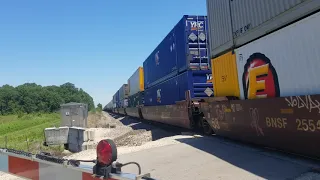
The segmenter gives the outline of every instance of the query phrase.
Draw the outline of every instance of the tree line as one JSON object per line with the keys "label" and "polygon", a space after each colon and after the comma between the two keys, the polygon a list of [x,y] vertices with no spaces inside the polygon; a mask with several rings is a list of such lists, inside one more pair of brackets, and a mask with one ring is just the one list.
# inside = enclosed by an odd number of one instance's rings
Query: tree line
{"label": "tree line", "polygon": [[95,108],[93,99],[90,95],[80,88],[81,89],[76,88],[74,84],[70,83],[66,83],[59,86],[42,86],[35,83],[27,83],[15,87],[8,85],[3,85],[0,89],[0,114],[3,115],[25,113],[36,113],[40,112],[46,113],[59,111],[61,104],[72,102],[84,103],[88,104],[89,110],[94,110]]}

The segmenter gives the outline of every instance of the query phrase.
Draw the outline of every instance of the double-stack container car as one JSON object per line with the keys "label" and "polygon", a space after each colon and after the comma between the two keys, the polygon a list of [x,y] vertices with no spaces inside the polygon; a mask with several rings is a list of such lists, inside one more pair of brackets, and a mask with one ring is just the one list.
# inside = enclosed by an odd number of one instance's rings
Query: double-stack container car
{"label": "double-stack container car", "polygon": [[113,100],[112,100],[102,109],[105,111],[112,111],[113,109]]}
{"label": "double-stack container car", "polygon": [[[207,0],[209,28],[209,43],[212,62],[212,72],[215,98],[219,99],[227,97],[225,101],[205,101],[206,104],[201,104],[200,110],[216,134],[252,143],[314,157],[319,157],[320,151],[320,146],[313,143],[320,138],[320,122],[319,118],[320,96],[320,83],[317,79],[320,74],[320,54],[318,50],[320,39],[318,31],[320,27],[320,0],[272,0],[268,1],[260,0],[239,0],[229,1]],[[231,97],[239,100],[230,100]]]}
{"label": "double-stack container car", "polygon": [[126,114],[130,116],[139,118],[140,117],[140,113],[139,108],[140,107],[144,105],[144,72],[143,67],[139,67],[132,75],[128,80],[129,93],[128,102],[128,106],[126,109]]}
{"label": "double-stack container car", "polygon": [[[144,106],[138,106],[139,118],[192,129],[201,128],[208,134],[214,133],[226,137],[316,158],[320,158],[320,145],[316,143],[320,136],[320,82],[316,80],[320,75],[320,54],[318,50],[320,39],[318,31],[320,27],[320,0],[314,0],[222,0],[207,0],[208,25],[205,16],[185,16],[152,53],[144,63]],[[178,36],[184,37],[185,42],[182,46],[177,43]],[[185,61],[178,58],[183,57],[180,48],[184,49]],[[199,24],[200,20],[204,20],[204,31]],[[178,28],[184,26],[184,32],[179,34]],[[197,49],[191,49],[195,46],[201,47]],[[209,48],[205,53],[203,48]],[[190,24],[197,24],[196,28]],[[198,52],[191,52],[190,49]],[[203,62],[207,63],[206,67]]]}
{"label": "double-stack container car", "polygon": [[185,15],[182,18],[160,43],[143,63],[144,73],[144,84],[146,89],[165,81],[182,73],[188,70],[200,70],[207,71],[208,74],[210,74],[210,62],[208,53],[207,24],[207,20],[206,16],[189,16]]}
{"label": "double-stack container car", "polygon": [[122,114],[126,114],[125,109],[128,105],[128,99],[129,91],[128,84],[123,84],[118,91],[118,95],[119,99],[117,109],[118,107],[118,113]]}
{"label": "double-stack container car", "polygon": [[[143,63],[144,73],[144,82],[145,86],[144,97],[144,105],[141,109],[142,117],[146,117],[146,119],[165,123],[169,119],[177,125],[188,127],[185,122],[187,121],[186,117],[181,118],[174,113],[175,110],[181,106],[180,102],[186,100],[185,95],[185,90],[190,90],[190,94],[191,98],[203,98],[213,96],[213,87],[211,81],[211,68],[208,50],[207,27],[207,16],[198,16],[184,15],[174,27]],[[167,115],[160,113],[166,111]]]}

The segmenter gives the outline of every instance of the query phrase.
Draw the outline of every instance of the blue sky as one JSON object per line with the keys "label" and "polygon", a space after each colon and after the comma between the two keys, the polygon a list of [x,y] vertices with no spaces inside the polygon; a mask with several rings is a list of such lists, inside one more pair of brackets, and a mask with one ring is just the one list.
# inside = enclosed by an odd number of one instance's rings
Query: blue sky
{"label": "blue sky", "polygon": [[163,0],[159,1],[149,0],[96,0],[92,1],[86,0],[57,0],[53,1],[35,0],[9,0],[1,2],[0,9],[0,85],[9,84],[15,86],[28,82],[34,82],[41,85],[60,85],[66,82],[74,83],[78,88],[82,88],[94,98],[95,104],[100,102],[104,105],[111,100],[112,96],[131,75],[143,62],[183,15],[206,15],[206,0]]}

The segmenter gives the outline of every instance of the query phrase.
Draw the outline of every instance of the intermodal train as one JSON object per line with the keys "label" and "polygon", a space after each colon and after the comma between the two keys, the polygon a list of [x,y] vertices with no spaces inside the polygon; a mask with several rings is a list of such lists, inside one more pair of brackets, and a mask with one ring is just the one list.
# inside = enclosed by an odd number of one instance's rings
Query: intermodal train
{"label": "intermodal train", "polygon": [[143,63],[143,67],[139,67],[128,80],[114,95],[110,103],[105,106],[104,110],[138,118],[191,129],[201,128],[206,134],[214,133],[221,136],[315,158],[320,158],[320,145],[318,141],[320,137],[320,40],[320,0],[272,0],[268,1],[260,0],[207,0],[207,16],[197,16],[185,15],[168,34]]}

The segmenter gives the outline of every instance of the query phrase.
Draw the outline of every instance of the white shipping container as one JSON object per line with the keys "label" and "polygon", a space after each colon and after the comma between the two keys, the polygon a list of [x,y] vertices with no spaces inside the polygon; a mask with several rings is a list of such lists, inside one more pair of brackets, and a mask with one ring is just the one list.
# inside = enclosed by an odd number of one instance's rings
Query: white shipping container
{"label": "white shipping container", "polygon": [[139,67],[128,80],[129,92],[129,96],[133,95],[139,92],[144,90],[143,73],[143,68],[141,67]]}
{"label": "white shipping container", "polygon": [[[303,95],[320,94],[320,83],[319,79],[320,75],[320,32],[320,13],[315,14],[286,27],[235,50],[237,58],[237,66],[240,91],[240,95],[241,99],[252,98],[265,97],[290,96]],[[256,92],[261,88],[262,92]],[[257,95],[256,97],[255,96],[255,91]]]}
{"label": "white shipping container", "polygon": [[207,9],[209,25],[209,40],[211,56],[217,57],[216,56],[234,47],[237,48],[245,44],[291,23],[303,17],[320,9],[320,0],[207,0]]}

